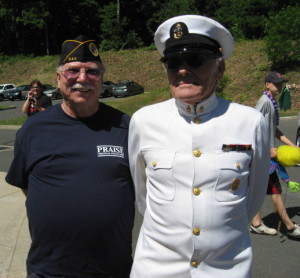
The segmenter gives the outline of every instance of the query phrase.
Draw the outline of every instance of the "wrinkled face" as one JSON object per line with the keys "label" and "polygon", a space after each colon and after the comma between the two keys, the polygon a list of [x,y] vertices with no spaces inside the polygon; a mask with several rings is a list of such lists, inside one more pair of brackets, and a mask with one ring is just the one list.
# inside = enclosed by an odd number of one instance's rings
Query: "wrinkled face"
{"label": "wrinkled face", "polygon": [[100,95],[103,79],[103,68],[101,64],[96,62],[71,62],[65,64],[61,66],[57,72],[57,77],[58,85],[62,94],[64,101],[74,105],[80,104],[89,106],[94,103],[98,103],[98,100]]}
{"label": "wrinkled face", "polygon": [[181,57],[177,57],[169,58],[165,63],[171,92],[174,98],[182,101],[188,104],[193,105],[202,101],[210,96],[214,91],[218,81],[222,78],[225,69],[225,65],[222,59],[218,60],[193,54],[194,55],[185,55]]}
{"label": "wrinkled face", "polygon": [[266,82],[265,85],[267,89],[272,95],[274,97],[275,97],[281,92],[283,84],[283,82],[277,83],[272,83]]}

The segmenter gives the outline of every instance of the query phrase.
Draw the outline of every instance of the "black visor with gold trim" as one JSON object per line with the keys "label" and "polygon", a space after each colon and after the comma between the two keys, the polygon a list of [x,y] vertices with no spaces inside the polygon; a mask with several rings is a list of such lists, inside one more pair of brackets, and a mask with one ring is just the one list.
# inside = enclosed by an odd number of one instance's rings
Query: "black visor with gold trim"
{"label": "black visor with gold trim", "polygon": [[62,50],[59,63],[61,65],[66,63],[79,61],[80,62],[86,62],[91,61],[100,62],[101,64],[101,60],[98,49],[96,45],[96,41],[94,40],[89,39],[85,36],[84,35],[80,35],[73,40],[67,40],[63,43],[62,48]]}

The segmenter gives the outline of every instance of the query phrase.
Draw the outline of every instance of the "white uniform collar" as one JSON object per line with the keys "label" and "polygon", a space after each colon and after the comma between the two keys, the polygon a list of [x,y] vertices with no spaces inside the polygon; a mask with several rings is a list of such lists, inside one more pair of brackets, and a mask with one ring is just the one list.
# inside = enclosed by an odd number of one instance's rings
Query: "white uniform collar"
{"label": "white uniform collar", "polygon": [[211,112],[217,107],[218,103],[218,99],[215,94],[214,92],[210,97],[199,103],[194,105],[190,105],[183,102],[177,99],[175,101],[178,108],[179,114],[182,115],[186,116],[190,118],[198,117]]}

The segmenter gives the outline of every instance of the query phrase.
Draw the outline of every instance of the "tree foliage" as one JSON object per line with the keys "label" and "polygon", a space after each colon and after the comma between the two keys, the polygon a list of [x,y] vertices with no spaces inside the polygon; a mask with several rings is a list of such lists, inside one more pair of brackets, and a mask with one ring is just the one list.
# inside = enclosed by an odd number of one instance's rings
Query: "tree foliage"
{"label": "tree foliage", "polygon": [[[298,0],[164,0],[80,0],[76,1],[62,0],[29,0],[25,1],[17,0],[0,0],[0,49],[0,53],[7,55],[14,55],[18,54],[31,55],[59,54],[63,40],[76,38],[80,33],[99,40],[101,50],[110,50],[129,49],[152,45],[154,32],[163,21],[174,16],[184,14],[199,14],[211,17],[219,21],[228,28],[236,39],[260,39],[264,37],[266,32],[275,39],[278,35],[273,22],[282,22],[282,26],[278,30],[286,29],[285,32],[292,32],[290,26],[296,26],[297,17],[293,16],[294,21],[289,25],[277,16],[278,11],[284,10],[286,14],[290,9],[294,9]],[[279,43],[267,48],[272,54],[276,45],[277,53],[281,52]],[[295,53],[290,51],[288,57],[294,59]],[[298,41],[290,42],[291,47]],[[274,59],[275,55],[270,54],[270,58]],[[291,15],[281,15],[285,18]]]}
{"label": "tree foliage", "polygon": [[300,6],[289,6],[286,8],[281,10],[278,14],[273,16],[267,21],[266,26],[266,38],[265,36],[267,53],[270,60],[276,65],[281,65],[296,61],[300,61]]}

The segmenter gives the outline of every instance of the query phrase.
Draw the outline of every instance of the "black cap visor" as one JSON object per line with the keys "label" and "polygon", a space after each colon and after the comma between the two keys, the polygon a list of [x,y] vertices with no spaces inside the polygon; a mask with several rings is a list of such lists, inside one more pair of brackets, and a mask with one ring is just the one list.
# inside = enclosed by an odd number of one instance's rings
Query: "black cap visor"
{"label": "black cap visor", "polygon": [[213,58],[218,58],[222,57],[222,53],[219,47],[217,48],[213,46],[206,45],[202,45],[196,44],[198,45],[180,45],[176,47],[172,47],[165,50],[164,52],[164,56],[159,60],[162,62],[166,62],[169,58],[177,56],[192,54],[197,54],[200,56],[207,56]]}

